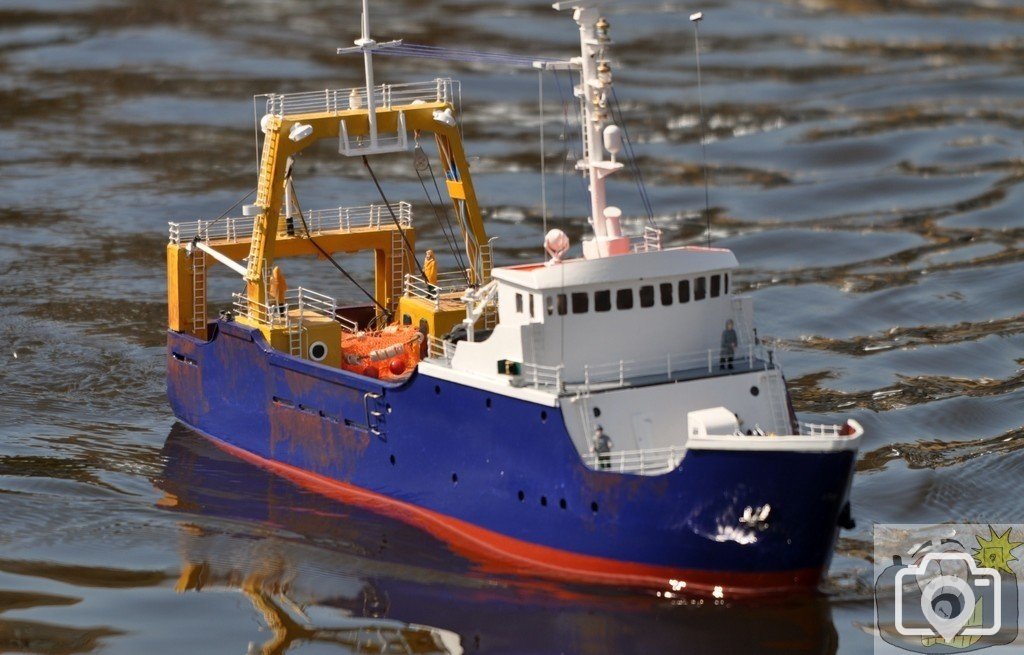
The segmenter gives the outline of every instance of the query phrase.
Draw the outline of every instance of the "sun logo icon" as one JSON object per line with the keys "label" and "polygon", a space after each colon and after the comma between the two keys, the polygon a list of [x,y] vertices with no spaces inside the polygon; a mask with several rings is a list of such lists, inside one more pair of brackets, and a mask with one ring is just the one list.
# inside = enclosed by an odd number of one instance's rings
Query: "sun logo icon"
{"label": "sun logo icon", "polygon": [[989,528],[990,534],[988,540],[977,534],[976,538],[979,547],[973,551],[973,557],[980,567],[986,567],[1013,574],[1008,563],[1019,560],[1012,552],[1015,548],[1024,545],[1024,542],[1011,541],[1009,528],[1002,534],[997,534],[990,524]]}

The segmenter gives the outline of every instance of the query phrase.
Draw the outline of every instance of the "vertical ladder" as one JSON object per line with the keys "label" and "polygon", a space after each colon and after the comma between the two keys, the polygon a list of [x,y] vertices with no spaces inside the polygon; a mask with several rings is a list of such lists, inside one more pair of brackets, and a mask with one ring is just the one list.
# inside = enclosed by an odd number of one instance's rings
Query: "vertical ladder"
{"label": "vertical ladder", "polygon": [[390,260],[391,266],[391,276],[388,303],[389,309],[397,309],[399,297],[402,295],[406,256],[404,240],[402,234],[401,229],[396,227],[392,232]]}
{"label": "vertical ladder", "polygon": [[294,322],[289,313],[286,313],[285,318],[286,329],[289,337],[289,352],[293,357],[303,358],[304,348],[303,338],[305,330],[302,320],[300,308],[298,317]]}
{"label": "vertical ladder", "polygon": [[[490,283],[493,264],[493,255],[490,240],[487,244],[483,244],[480,248],[481,267],[483,276],[482,284]],[[483,315],[484,329],[492,329],[496,326],[498,321],[497,308],[497,301],[496,299],[486,307]]]}
{"label": "vertical ladder", "polygon": [[777,370],[770,373],[768,378],[769,396],[769,403],[771,407],[772,417],[774,425],[772,430],[777,434],[784,435],[789,434],[792,430],[789,419],[786,403],[786,394],[784,385],[780,374]]}
{"label": "vertical ladder", "polygon": [[193,334],[198,338],[206,340],[207,336],[207,298],[206,275],[206,253],[198,249],[193,250],[192,266],[193,302],[192,312],[193,326]]}

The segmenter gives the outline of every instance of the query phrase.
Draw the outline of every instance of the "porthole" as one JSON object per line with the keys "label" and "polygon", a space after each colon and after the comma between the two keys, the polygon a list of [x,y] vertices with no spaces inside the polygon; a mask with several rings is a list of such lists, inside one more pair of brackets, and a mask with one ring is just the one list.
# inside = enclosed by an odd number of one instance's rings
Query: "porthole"
{"label": "porthole", "polygon": [[540,504],[545,507],[548,505],[546,496],[541,496],[540,499]]}
{"label": "porthole", "polygon": [[389,460],[391,465],[395,465],[396,463],[396,459],[394,455],[393,454],[389,456]]}
{"label": "porthole", "polygon": [[485,401],[485,405],[487,409],[491,409],[492,405],[492,401],[491,398],[487,398]]}
{"label": "porthole", "polygon": [[548,415],[546,411],[541,411],[540,416],[542,422],[546,422],[548,417]]}
{"label": "porthole", "polygon": [[525,500],[525,493],[521,490],[519,491],[518,492],[518,499],[521,503]]}
{"label": "porthole", "polygon": [[559,504],[560,509],[564,510],[567,509],[567,501],[564,498],[560,499]]}
{"label": "porthole", "polygon": [[457,473],[452,473],[451,479],[453,484],[457,484],[458,480],[458,478]]}
{"label": "porthole", "polygon": [[590,507],[593,513],[597,513],[598,511],[598,505],[596,502],[592,502]]}
{"label": "porthole", "polygon": [[440,395],[441,391],[441,389],[439,385],[435,385],[434,390],[435,395]]}
{"label": "porthole", "polygon": [[328,350],[326,344],[321,341],[317,341],[310,345],[308,351],[310,359],[317,362],[322,361],[326,358]]}
{"label": "porthole", "polygon": [[756,386],[751,386],[750,391],[751,395],[755,397],[759,395],[759,388]]}
{"label": "porthole", "polygon": [[593,410],[593,414],[595,418],[596,418],[601,416],[601,412],[600,408],[594,406]]}

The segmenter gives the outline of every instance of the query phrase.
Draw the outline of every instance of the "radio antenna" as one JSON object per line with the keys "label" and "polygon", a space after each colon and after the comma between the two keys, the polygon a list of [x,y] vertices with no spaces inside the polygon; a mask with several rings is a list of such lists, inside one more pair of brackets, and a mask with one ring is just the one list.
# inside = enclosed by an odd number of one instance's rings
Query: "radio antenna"
{"label": "radio antenna", "polygon": [[701,137],[702,165],[703,169],[705,204],[706,234],[708,248],[711,244],[710,214],[708,182],[708,173],[706,151],[706,125],[703,108],[702,95],[699,37],[699,24],[703,17],[703,12],[697,12],[690,15],[690,19],[694,26],[698,97]]}

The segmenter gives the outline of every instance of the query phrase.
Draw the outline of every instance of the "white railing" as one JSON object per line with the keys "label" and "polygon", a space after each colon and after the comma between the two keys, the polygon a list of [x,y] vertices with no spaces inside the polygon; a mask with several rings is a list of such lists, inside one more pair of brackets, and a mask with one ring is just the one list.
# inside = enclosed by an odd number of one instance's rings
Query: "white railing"
{"label": "white railing", "polygon": [[462,294],[466,288],[466,276],[461,271],[438,273],[437,284],[432,284],[425,280],[421,275],[407,274],[404,281],[404,293],[425,299],[439,305],[442,294]]}
{"label": "white railing", "polygon": [[[637,378],[650,377],[663,377],[667,380],[672,380],[678,374],[697,371],[711,373],[721,368],[720,348],[685,353],[669,354],[663,357],[640,360],[622,360],[594,365],[588,364],[583,366],[583,379],[579,381],[567,381],[571,384],[581,384],[587,391],[592,385],[613,386],[623,386],[628,382]],[[760,346],[749,344],[744,348],[739,348],[733,358],[734,370],[748,370],[754,368],[756,363],[763,360],[763,350]]]}
{"label": "white railing", "polygon": [[563,388],[563,365],[553,366],[548,366],[525,363],[521,365],[519,374],[515,380],[516,386],[531,386],[535,388],[548,387],[553,387],[560,390]]}
{"label": "white railing", "polygon": [[842,430],[847,426],[832,424],[817,424],[813,423],[799,422],[799,433],[801,436],[822,437],[836,438],[844,435]]}
{"label": "white railing", "polygon": [[[383,203],[354,207],[341,207],[309,211],[305,217],[311,233],[318,234],[325,232],[348,232],[357,229],[388,227],[393,225],[390,212]],[[201,240],[234,242],[251,238],[255,217],[228,217],[218,221],[204,220],[169,223],[169,241],[175,244],[190,241],[198,236]],[[411,204],[403,201],[391,206],[402,228],[409,228],[412,223]],[[303,233],[301,221],[296,216],[292,222],[294,232]],[[279,232],[284,233],[288,228],[282,212],[279,222]]]}
{"label": "white railing", "polygon": [[299,317],[308,312],[334,320],[340,324],[343,331],[354,333],[358,331],[358,323],[337,315],[337,299],[300,287],[286,292],[284,306],[266,303],[251,302],[245,294],[237,293],[232,294],[236,314],[258,323],[274,327],[284,327],[290,329],[297,324],[298,319],[291,316],[289,312],[296,309]]}
{"label": "white railing", "polygon": [[449,365],[454,354],[455,350],[455,344],[433,335],[428,335],[428,357],[431,359],[442,360],[445,365]]}
{"label": "white railing", "polygon": [[[365,87],[355,87],[286,94],[263,94],[256,98],[266,98],[266,113],[282,117],[295,115],[319,113],[336,114],[354,109],[366,108],[368,104]],[[381,109],[390,109],[396,106],[412,105],[415,101],[457,103],[460,92],[459,82],[448,78],[438,78],[432,81],[402,84],[383,84],[375,86],[373,90],[376,108]]]}
{"label": "white railing", "polygon": [[677,468],[685,452],[685,448],[680,446],[645,449],[630,451],[613,451],[607,454],[604,467],[598,455],[591,453],[583,456],[584,463],[592,469],[603,470],[621,473],[629,473],[643,475],[657,475],[666,473]]}
{"label": "white railing", "polygon": [[643,235],[630,237],[630,245],[632,252],[637,253],[657,251],[662,251],[662,229],[645,226]]}

